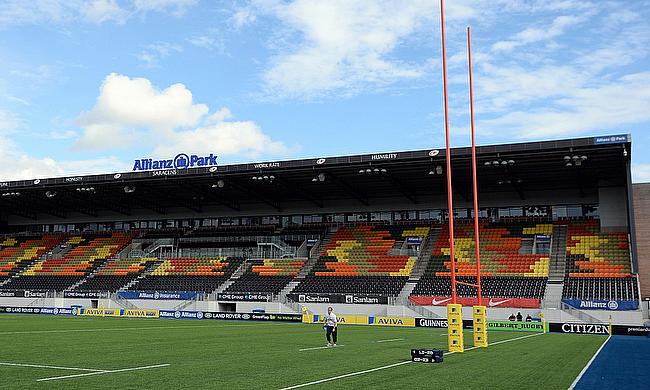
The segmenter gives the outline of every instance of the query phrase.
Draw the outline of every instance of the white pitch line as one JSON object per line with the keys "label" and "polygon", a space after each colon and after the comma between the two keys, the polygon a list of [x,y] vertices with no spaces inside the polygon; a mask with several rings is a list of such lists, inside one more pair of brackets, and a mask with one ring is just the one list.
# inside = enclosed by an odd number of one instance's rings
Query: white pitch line
{"label": "white pitch line", "polygon": [[342,347],[345,345],[341,344],[340,344],[335,347],[326,346],[316,347],[309,348],[299,349],[300,352],[305,351],[315,350],[324,349],[332,349]]}
{"label": "white pitch line", "polygon": [[19,334],[38,334],[61,333],[87,332],[106,331],[142,330],[171,329],[182,329],[205,328],[240,327],[244,327],[257,326],[252,324],[230,325],[223,325],[219,326],[215,325],[178,326],[162,326],[140,327],[114,328],[102,328],[80,329],[45,330],[23,331],[14,331],[0,332],[0,335]]}
{"label": "white pitch line", "polygon": [[109,370],[98,372],[92,372],[88,373],[54,377],[45,378],[37,379],[37,381],[48,381],[73,378],[95,375],[109,374],[130,371],[142,370],[149,369],[165,367],[169,366],[171,364],[160,364],[158,365],[154,365],[138,367],[121,369],[115,370]]}
{"label": "white pitch line", "polygon": [[600,347],[595,353],[592,357],[587,364],[575,379],[569,388],[569,390],[571,390],[575,388],[575,387],[583,376],[604,347],[607,344],[611,337],[611,334],[601,345]]}
{"label": "white pitch line", "polygon": [[396,339],[379,340],[375,342],[377,343],[384,343],[389,342],[402,341],[405,339],[401,338],[398,338]]}
{"label": "white pitch line", "polygon": [[[366,370],[350,373],[306,383],[287,387],[280,389],[281,390],[290,390],[323,383],[345,378],[364,374],[395,367],[411,363],[411,360],[401,362]],[[536,333],[533,334],[491,343],[491,345],[496,345],[532,337],[543,335],[545,333]],[[467,351],[479,348],[480,347],[470,347],[464,351]],[[443,355],[453,354],[456,352],[448,352]]]}
{"label": "white pitch line", "polygon": [[21,367],[40,368],[55,369],[64,370],[84,371],[99,372],[103,372],[107,370],[92,369],[72,367],[53,366],[49,365],[30,364],[14,363],[4,362],[0,362],[0,365],[5,366],[14,366]]}

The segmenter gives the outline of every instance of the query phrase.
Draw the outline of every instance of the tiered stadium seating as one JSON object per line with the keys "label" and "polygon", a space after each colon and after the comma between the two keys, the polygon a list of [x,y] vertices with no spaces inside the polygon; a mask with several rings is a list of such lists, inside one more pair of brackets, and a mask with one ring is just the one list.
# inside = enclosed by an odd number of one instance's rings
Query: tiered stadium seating
{"label": "tiered stadium seating", "polygon": [[296,276],[305,263],[305,260],[285,259],[254,260],[251,270],[245,273],[230,286],[224,292],[253,293],[266,293],[277,294]]}
{"label": "tiered stadium seating", "polygon": [[326,248],[319,265],[314,273],[315,276],[409,276],[416,258],[410,258],[406,256],[392,256],[388,253],[393,247],[396,241],[393,237],[399,226],[391,226],[390,230],[383,227],[375,227],[366,225],[355,227],[343,227],[337,232]]}
{"label": "tiered stadium seating", "polygon": [[93,291],[107,291],[114,292],[126,285],[140,275],[146,268],[151,266],[159,261],[155,258],[139,258],[135,259],[127,258],[122,259],[117,259],[109,261],[104,267],[94,275],[79,286],[74,290]]}
{"label": "tiered stadium seating", "polygon": [[61,259],[54,258],[42,260],[28,268],[20,277],[13,279],[2,288],[9,289],[63,290],[80,281],[91,273],[125,247],[132,240],[134,233],[115,232],[100,236],[95,235],[89,236],[74,236],[67,240],[65,244],[76,246]]}
{"label": "tiered stadium seating", "polygon": [[639,300],[637,283],[635,278],[591,278],[570,278],[565,280],[563,295],[563,299],[598,300]]}
{"label": "tiered stadium seating", "polygon": [[628,236],[626,232],[602,232],[598,220],[593,219],[569,221],[568,226],[566,275],[563,298],[572,299],[637,300],[638,296],[637,280],[631,273],[631,266]]}
{"label": "tiered stadium seating", "polygon": [[227,258],[217,258],[205,257],[203,258],[170,258],[165,260],[149,275],[142,279],[137,283],[130,287],[130,290],[157,291],[188,291],[211,292],[215,290],[230,277],[231,274],[240,266],[243,259],[231,257]]}
{"label": "tiered stadium seating", "polygon": [[570,224],[568,228],[567,253],[567,276],[571,277],[618,278],[631,277],[628,236],[626,232],[613,232],[609,233],[601,232],[598,220],[587,220],[585,221],[576,221]]}
{"label": "tiered stadium seating", "polygon": [[[526,238],[532,238],[536,235],[552,235],[553,225],[545,222],[533,223],[520,219],[490,223],[482,220],[479,227],[480,243],[482,293],[486,297],[543,298],[548,274],[549,256],[538,254],[522,254],[522,241]],[[411,295],[447,296],[451,294],[450,278],[451,270],[449,235],[448,226],[444,225],[433,250],[431,261]],[[476,264],[474,227],[471,221],[460,221],[455,227],[455,245],[456,273],[460,280],[464,278],[475,284],[476,277]],[[457,291],[460,296],[476,296],[476,288],[470,286],[458,285]]]}
{"label": "tiered stadium seating", "polygon": [[[544,295],[546,284],[546,278],[508,277],[490,277],[481,279],[482,293],[483,297],[506,298],[534,298],[541,299]],[[429,277],[427,278],[422,278],[411,294],[415,296],[437,296],[446,297],[451,296],[451,278],[447,277]],[[477,293],[477,288],[461,284],[457,284],[457,295],[465,297],[476,297]],[[458,277],[458,280],[467,283],[476,284],[476,277]]]}
{"label": "tiered stadium seating", "polygon": [[[531,238],[537,234],[552,235],[553,224],[540,224],[532,225],[524,223],[496,223],[490,224],[483,222],[479,227],[480,236],[481,276],[548,277],[549,255],[529,254],[520,254],[522,239],[526,237]],[[476,266],[474,226],[470,224],[461,224],[455,227],[455,244],[456,272],[458,276],[476,276]],[[451,267],[448,228],[444,227],[433,250],[433,264],[439,266],[441,261],[445,268],[439,267],[435,272],[435,276],[450,276]]]}
{"label": "tiered stadium seating", "polygon": [[58,244],[62,241],[63,236],[57,235],[45,235],[41,237],[12,237],[4,239],[0,244],[0,278],[7,278],[15,275],[24,269],[37,259],[53,249]]}
{"label": "tiered stadium seating", "polygon": [[293,291],[311,293],[357,293],[391,295],[398,294],[411,273],[416,257],[389,255],[397,241],[408,236],[427,236],[429,227],[412,228],[408,226],[388,225],[360,225],[362,226],[340,228],[328,244],[324,252],[311,274]]}

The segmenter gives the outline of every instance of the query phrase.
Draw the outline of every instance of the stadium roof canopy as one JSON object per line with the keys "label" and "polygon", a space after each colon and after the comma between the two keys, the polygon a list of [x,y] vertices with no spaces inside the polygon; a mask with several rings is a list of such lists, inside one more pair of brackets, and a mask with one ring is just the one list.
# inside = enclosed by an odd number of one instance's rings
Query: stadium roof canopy
{"label": "stadium roof canopy", "polygon": [[[289,202],[305,202],[317,210],[332,200],[352,199],[361,206],[368,206],[379,198],[399,198],[416,205],[426,204],[432,197],[446,194],[445,149],[422,150],[321,158],[177,169],[164,169],[111,174],[65,177],[35,180],[0,182],[0,212],[4,218],[13,216],[36,221],[41,214],[66,219],[72,212],[94,217],[104,210],[128,217],[142,209],[163,216],[171,209],[184,208],[190,213],[201,212],[206,207],[218,207],[243,213],[252,205],[262,205],[278,212],[286,212]],[[629,185],[630,171],[631,135],[618,135],[564,140],[483,146],[477,147],[480,193],[511,193],[525,200],[527,192],[541,190],[574,190],[582,194],[600,187]],[[465,200],[471,199],[471,148],[452,148],[452,165],[455,196]]]}

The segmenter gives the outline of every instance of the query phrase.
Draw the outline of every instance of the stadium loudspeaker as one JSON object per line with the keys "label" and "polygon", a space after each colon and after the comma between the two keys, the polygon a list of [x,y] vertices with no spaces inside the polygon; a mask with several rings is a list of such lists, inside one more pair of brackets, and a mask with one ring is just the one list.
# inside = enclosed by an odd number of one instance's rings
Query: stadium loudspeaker
{"label": "stadium loudspeaker", "polygon": [[488,347],[487,319],[486,308],[485,306],[473,306],[473,339],[475,347]]}
{"label": "stadium loudspeaker", "polygon": [[462,305],[458,304],[451,304],[447,306],[448,316],[448,347],[450,352],[464,352],[463,330],[462,309]]}

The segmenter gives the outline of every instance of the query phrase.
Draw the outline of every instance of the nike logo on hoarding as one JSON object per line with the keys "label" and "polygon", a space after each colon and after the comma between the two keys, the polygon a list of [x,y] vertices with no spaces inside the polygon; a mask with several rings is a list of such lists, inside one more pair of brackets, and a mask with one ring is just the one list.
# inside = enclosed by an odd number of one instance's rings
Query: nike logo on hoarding
{"label": "nike logo on hoarding", "polygon": [[442,304],[451,300],[453,298],[444,299],[439,301],[434,298],[433,298],[431,303],[434,307],[435,306]]}
{"label": "nike logo on hoarding", "polygon": [[500,301],[494,301],[494,303],[492,299],[490,299],[488,303],[488,306],[493,307],[500,305],[507,302],[511,301],[513,299],[507,299]]}

